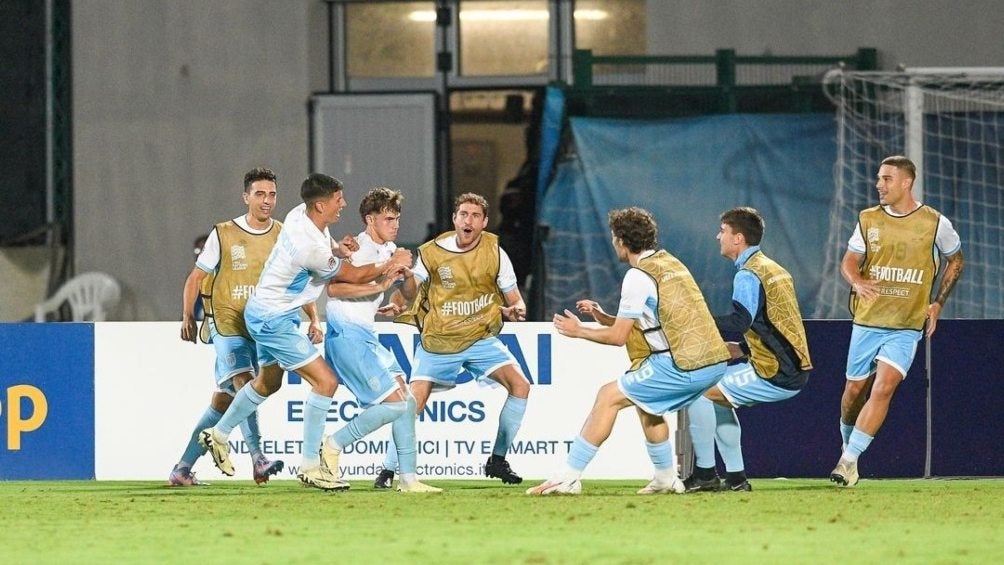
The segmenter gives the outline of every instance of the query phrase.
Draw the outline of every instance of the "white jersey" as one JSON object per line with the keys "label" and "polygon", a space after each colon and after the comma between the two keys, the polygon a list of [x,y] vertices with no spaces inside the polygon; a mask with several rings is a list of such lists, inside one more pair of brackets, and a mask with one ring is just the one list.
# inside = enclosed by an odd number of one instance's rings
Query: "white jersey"
{"label": "white jersey", "polygon": [[[499,246],[500,262],[500,266],[499,273],[496,280],[497,285],[503,294],[507,293],[517,287],[517,280],[511,260],[503,249]],[[447,236],[436,241],[436,244],[443,249],[453,252],[461,252],[456,240],[456,236]],[[420,283],[428,279],[428,271],[420,256],[413,269],[413,273]]]}
{"label": "white jersey", "polygon": [[[653,278],[639,268],[630,268],[624,277],[621,289],[621,297],[618,309],[617,317],[635,320],[636,326],[643,330],[660,326],[657,309],[658,301],[658,290]],[[657,351],[670,349],[663,332],[652,331],[644,334],[652,350]],[[640,259],[655,254],[654,249],[641,253]]]}
{"label": "white jersey", "polygon": [[[939,221],[935,241],[937,249],[945,256],[954,255],[961,247],[961,242],[960,237],[949,220],[943,215],[939,213]],[[855,253],[864,255],[866,251],[866,247],[864,239],[861,233],[860,223],[856,223],[853,233],[848,242],[848,250]],[[894,213],[889,206],[883,206],[884,211],[892,216],[901,217],[907,215]],[[922,204],[918,203],[918,208]]]}
{"label": "white jersey", "polygon": [[283,229],[265,265],[254,294],[249,300],[246,308],[260,318],[287,313],[317,300],[326,287],[326,283],[338,272],[342,261],[332,253],[334,243],[327,228],[321,230],[305,215],[306,206],[302,203],[286,216]]}
{"label": "white jersey", "polygon": [[[329,320],[335,319],[343,323],[360,325],[371,330],[375,329],[374,322],[376,312],[383,301],[385,293],[381,292],[372,296],[352,298],[329,298],[326,308],[326,315]],[[378,245],[365,231],[356,236],[360,248],[351,255],[350,262],[357,266],[381,262],[389,260],[398,247],[392,242],[386,242]],[[377,286],[374,281],[370,285]]]}
{"label": "white jersey", "polygon": [[[216,272],[220,259],[220,247],[219,238],[215,225],[210,233],[196,262],[196,266],[207,273],[211,273]],[[250,226],[246,219],[246,214],[232,220],[242,229],[253,235],[260,235],[266,233],[273,227],[274,221],[270,219],[268,225],[262,229],[255,229]]]}

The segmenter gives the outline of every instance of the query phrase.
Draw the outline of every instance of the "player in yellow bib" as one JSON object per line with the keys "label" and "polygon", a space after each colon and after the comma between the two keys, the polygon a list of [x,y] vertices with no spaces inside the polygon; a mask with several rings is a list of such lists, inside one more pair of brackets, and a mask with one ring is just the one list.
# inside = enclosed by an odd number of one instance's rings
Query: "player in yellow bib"
{"label": "player in yellow bib", "polygon": [[[282,227],[281,223],[272,218],[277,196],[276,176],[270,169],[259,167],[245,173],[243,199],[248,209],[247,213],[228,221],[216,224],[201,249],[195,266],[186,281],[183,296],[183,319],[181,334],[183,340],[195,342],[197,333],[203,342],[212,343],[216,351],[216,380],[218,389],[213,394],[210,404],[196,425],[182,456],[169,477],[169,484],[173,486],[196,486],[201,484],[191,471],[191,466],[207,450],[198,443],[198,431],[216,424],[229,407],[237,391],[253,378],[258,366],[255,344],[248,334],[244,320],[244,309]],[[261,451],[257,414],[253,412],[239,425],[253,461],[253,478],[260,485],[284,468],[283,461],[270,461]],[[196,301],[200,296],[205,309],[201,333],[196,331]],[[316,308],[308,311],[312,326],[320,337]]]}
{"label": "player in yellow bib", "polygon": [[[842,262],[841,273],[851,286],[850,306],[853,314],[853,327],[847,362],[845,389],[841,401],[840,428],[844,450],[829,478],[840,486],[851,487],[859,481],[858,458],[868,447],[887,416],[891,399],[910,368],[924,327],[929,338],[934,333],[942,307],[961,275],[963,264],[960,238],[949,220],[932,208],[916,201],[912,192],[916,171],[914,163],[904,156],[891,156],[881,161],[876,184],[880,205],[862,211]],[[948,260],[936,297],[931,301],[932,286],[938,274],[942,255]]]}

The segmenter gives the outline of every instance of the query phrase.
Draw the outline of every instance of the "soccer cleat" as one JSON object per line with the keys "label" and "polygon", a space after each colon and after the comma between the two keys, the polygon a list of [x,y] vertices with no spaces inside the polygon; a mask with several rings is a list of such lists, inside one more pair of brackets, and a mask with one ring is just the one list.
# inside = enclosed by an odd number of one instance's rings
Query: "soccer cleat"
{"label": "soccer cleat", "polygon": [[326,438],[322,443],[320,451],[320,456],[321,466],[325,468],[333,475],[337,477],[339,473],[339,467],[340,449],[335,449],[330,446]]}
{"label": "soccer cleat", "polygon": [[744,492],[748,492],[752,491],[752,487],[748,480],[744,480],[734,483],[727,479],[722,482],[720,490],[723,491]]}
{"label": "soccer cleat", "polygon": [[853,487],[859,482],[859,475],[857,467],[857,462],[850,462],[841,457],[836,466],[829,476],[831,481],[842,487]]}
{"label": "soccer cleat", "polygon": [[484,469],[485,475],[489,477],[500,478],[504,484],[520,484],[523,478],[513,472],[508,462],[501,456],[491,455],[486,463]]}
{"label": "soccer cleat", "polygon": [[443,492],[443,489],[424,484],[418,481],[412,481],[414,482],[406,483],[400,482],[396,492],[411,493],[439,493]]}
{"label": "soccer cleat", "polygon": [[191,471],[190,467],[180,467],[176,465],[173,469],[169,477],[169,481],[168,485],[173,487],[190,486],[209,486],[209,484],[204,482],[199,481]]}
{"label": "soccer cleat", "polygon": [[542,495],[557,494],[580,495],[582,488],[581,481],[577,479],[550,479],[541,484],[526,490],[526,494],[538,496]]}
{"label": "soccer cleat", "polygon": [[395,474],[393,470],[385,469],[380,471],[378,476],[374,481],[373,485],[375,489],[390,489],[393,485],[393,479]]}
{"label": "soccer cleat", "polygon": [[709,479],[702,479],[694,475],[692,475],[683,481],[686,493],[703,492],[715,492],[721,490],[721,479],[716,475]]}
{"label": "soccer cleat", "polygon": [[351,487],[348,482],[341,480],[335,476],[322,464],[314,467],[301,469],[297,476],[301,483],[305,487],[311,487],[326,491],[342,491],[347,490]]}
{"label": "soccer cleat", "polygon": [[213,428],[208,428],[201,431],[199,435],[199,443],[208,450],[217,468],[224,474],[232,477],[235,473],[233,465],[229,458],[229,446],[225,438],[221,441],[216,435]]}
{"label": "soccer cleat", "polygon": [[271,475],[275,475],[282,471],[284,467],[284,463],[280,460],[272,461],[267,459],[264,455],[260,455],[254,462],[253,476],[255,483],[260,485],[268,482]]}
{"label": "soccer cleat", "polygon": [[654,479],[643,488],[636,492],[638,494],[644,495],[659,494],[683,494],[686,490],[684,483],[678,477],[674,477],[671,481],[660,481],[658,478]]}

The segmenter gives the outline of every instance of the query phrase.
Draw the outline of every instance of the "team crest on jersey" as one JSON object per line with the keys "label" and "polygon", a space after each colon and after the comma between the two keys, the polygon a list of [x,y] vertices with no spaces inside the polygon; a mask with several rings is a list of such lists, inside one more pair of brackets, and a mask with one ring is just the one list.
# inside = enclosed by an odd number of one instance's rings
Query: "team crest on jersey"
{"label": "team crest on jersey", "polygon": [[230,252],[232,263],[232,270],[237,271],[246,270],[248,266],[246,262],[246,251],[244,246],[240,244],[235,244],[230,247]]}
{"label": "team crest on jersey", "polygon": [[870,252],[876,253],[880,250],[881,246],[879,244],[879,228],[875,227],[870,227],[867,231],[867,239]]}
{"label": "team crest on jersey", "polygon": [[438,268],[437,272],[441,281],[442,286],[447,289],[451,289],[455,288],[456,284],[450,267],[445,265]]}

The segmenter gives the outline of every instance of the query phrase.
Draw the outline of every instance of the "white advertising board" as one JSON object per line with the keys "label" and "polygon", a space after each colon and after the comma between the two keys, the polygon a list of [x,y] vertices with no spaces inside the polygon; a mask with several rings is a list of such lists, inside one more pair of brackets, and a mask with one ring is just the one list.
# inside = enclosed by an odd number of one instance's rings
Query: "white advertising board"
{"label": "white advertising board", "polygon": [[[180,322],[105,322],[95,324],[95,471],[97,480],[165,480],[180,456],[215,387],[213,376],[214,347],[180,341]],[[559,336],[550,323],[508,323],[500,336],[520,361],[533,384],[523,425],[507,458],[515,471],[528,479],[544,479],[563,464],[571,441],[578,433],[592,405],[598,388],[621,374],[629,364],[624,349]],[[417,426],[419,475],[429,480],[483,478],[483,467],[494,443],[499,413],[506,396],[506,389],[467,382],[448,392],[433,394]],[[308,386],[288,374],[281,389],[258,409],[263,450],[271,459],[282,459],[288,467],[276,479],[293,479],[301,458],[302,408]],[[647,479],[652,472],[638,418],[633,409],[622,410],[612,433],[587,470],[584,478],[621,479]],[[389,425],[344,450],[340,472],[348,480],[372,479],[381,468],[390,435]],[[391,347],[406,371],[410,368],[415,338],[414,328],[400,324],[377,323],[382,343]],[[350,391],[340,385],[328,417],[326,433],[332,433],[361,411]],[[237,479],[251,479],[251,461],[238,428],[230,438]],[[225,480],[206,455],[193,468],[201,480]],[[676,416],[669,416],[671,427],[675,431]]]}

